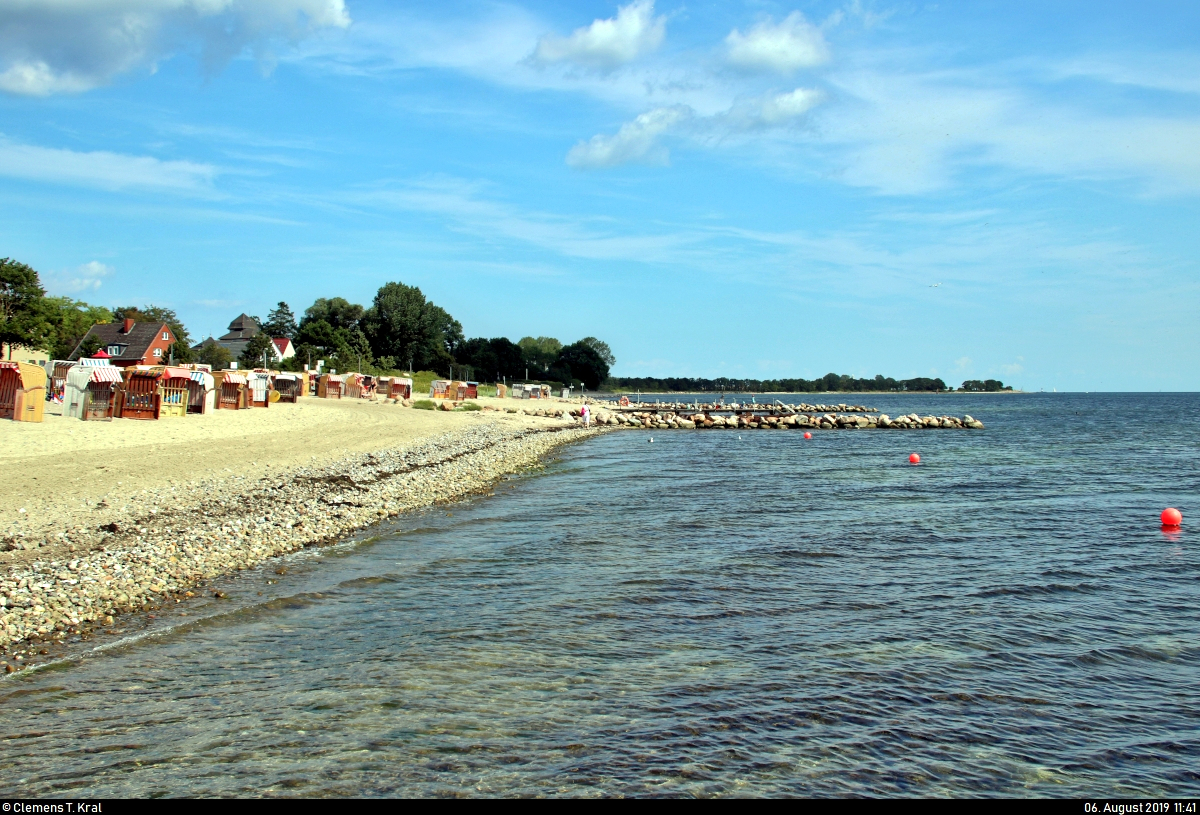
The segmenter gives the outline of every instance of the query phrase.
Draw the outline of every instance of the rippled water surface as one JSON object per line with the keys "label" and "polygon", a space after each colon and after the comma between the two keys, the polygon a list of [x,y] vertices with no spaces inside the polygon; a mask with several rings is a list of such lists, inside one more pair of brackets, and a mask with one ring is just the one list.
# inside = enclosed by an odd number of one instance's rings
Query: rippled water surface
{"label": "rippled water surface", "polygon": [[[288,559],[289,574],[276,576],[277,562],[222,584],[230,599],[198,601],[148,635],[0,682],[1,795],[645,795],[1195,795],[1200,793],[1200,563],[1195,532],[1164,534],[1157,513],[1170,504],[1200,524],[1200,398],[1195,395],[1048,395],[868,398],[886,412],[969,412],[987,423],[986,431],[842,431],[817,433],[809,442],[793,431],[677,431],[616,433],[568,448],[541,474],[506,482],[494,496],[405,518],[373,539]],[[906,465],[914,449],[925,463]]]}

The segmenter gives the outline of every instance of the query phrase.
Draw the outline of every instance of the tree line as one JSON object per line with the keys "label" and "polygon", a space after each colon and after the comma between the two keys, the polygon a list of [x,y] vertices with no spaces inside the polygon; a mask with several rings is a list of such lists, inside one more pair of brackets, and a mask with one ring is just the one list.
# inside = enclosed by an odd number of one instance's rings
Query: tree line
{"label": "tree line", "polygon": [[[615,389],[627,391],[703,393],[738,392],[779,392],[802,393],[837,392],[944,392],[952,390],[941,378],[919,377],[899,380],[878,375],[873,378],[855,378],[848,375],[830,373],[816,379],[791,378],[762,380],[754,379],[722,378],[712,379],[675,377],[661,378],[641,378],[621,377],[614,379]],[[1013,389],[997,380],[967,380],[960,389],[964,391],[1000,391]]]}
{"label": "tree line", "polygon": [[[616,360],[608,344],[591,336],[567,345],[552,337],[525,337],[515,343],[506,338],[466,338],[461,323],[425,296],[418,287],[390,281],[380,288],[368,307],[338,297],[318,298],[298,319],[288,304],[280,301],[264,320],[254,317],[262,330],[249,341],[238,362],[251,367],[260,364],[274,337],[292,339],[297,355],[280,366],[296,370],[324,359],[328,369],[374,373],[424,370],[454,378],[499,381],[526,380],[616,391],[679,392],[935,392],[951,390],[942,379],[921,377],[898,380],[890,377],[858,378],[830,373],[813,381],[800,378],[781,379],[609,377]],[[108,308],[65,297],[47,297],[34,268],[9,258],[0,258],[0,342],[45,348],[54,359],[67,359],[94,324],[130,320],[168,324],[177,340],[168,353],[177,363],[200,362],[225,370],[234,359],[228,350],[212,341],[193,348],[189,332],[173,310],[153,305]],[[997,379],[963,381],[960,390],[975,392],[1013,390]],[[98,341],[80,348],[80,356],[91,356],[99,347]]]}
{"label": "tree line", "polygon": [[[592,336],[567,345],[551,337],[525,337],[515,344],[506,338],[466,338],[461,323],[441,307],[426,298],[419,288],[391,281],[380,288],[369,306],[352,303],[342,297],[318,298],[298,319],[288,304],[280,301],[264,320],[253,317],[262,330],[249,340],[238,361],[247,367],[260,364],[274,337],[292,339],[297,356],[280,364],[293,369],[325,359],[327,369],[373,373],[424,370],[461,379],[502,380],[529,379],[597,390],[607,379],[616,360],[607,344]],[[234,360],[229,350],[208,340],[193,349],[190,333],[172,309],[152,305],[116,307],[98,306],[67,297],[47,297],[36,269],[9,257],[0,259],[0,343],[46,349],[53,359],[66,359],[78,346],[81,356],[92,356],[101,345],[92,338],[81,344],[92,325],[130,320],[168,324],[176,339],[167,354],[178,363],[201,362],[223,370]]]}

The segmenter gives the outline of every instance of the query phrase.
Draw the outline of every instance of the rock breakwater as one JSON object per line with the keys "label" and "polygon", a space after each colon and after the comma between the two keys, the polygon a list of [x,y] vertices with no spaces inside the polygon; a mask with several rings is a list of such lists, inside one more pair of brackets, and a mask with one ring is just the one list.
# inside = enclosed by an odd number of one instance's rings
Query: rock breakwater
{"label": "rock breakwater", "polygon": [[791,429],[814,430],[863,429],[984,429],[984,424],[968,414],[962,417],[909,414],[892,419],[886,414],[871,416],[828,412],[823,414],[794,412],[726,411],[691,412],[670,409],[646,410],[607,410],[602,408],[595,411],[595,423],[602,426],[649,429]]}
{"label": "rock breakwater", "polygon": [[773,410],[783,412],[805,412],[878,413],[877,408],[860,405],[839,404],[835,405],[798,403],[790,404],[777,401],[765,404],[752,403],[748,404],[717,402],[710,403],[690,402],[650,402],[625,404],[610,400],[604,400],[596,404],[615,410],[641,410],[687,412],[700,412],[739,410]]}

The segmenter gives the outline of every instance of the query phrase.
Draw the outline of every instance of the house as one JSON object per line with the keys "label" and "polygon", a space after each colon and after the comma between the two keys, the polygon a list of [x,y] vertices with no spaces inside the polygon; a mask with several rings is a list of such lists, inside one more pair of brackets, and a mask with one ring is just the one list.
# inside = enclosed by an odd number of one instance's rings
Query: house
{"label": "house", "polygon": [[169,326],[164,323],[136,322],[132,319],[125,319],[122,323],[98,324],[93,326],[69,356],[70,361],[79,359],[81,347],[92,337],[99,341],[100,347],[109,357],[111,364],[121,367],[140,365],[164,365],[168,360],[169,348],[176,340]]}
{"label": "house", "polygon": [[51,356],[47,350],[27,347],[19,344],[1,343],[0,348],[0,358],[9,361],[16,361],[45,367]]}
{"label": "house", "polygon": [[255,319],[246,314],[242,313],[229,324],[229,332],[216,340],[218,344],[230,351],[234,359],[239,358],[252,337],[260,333],[261,328]]}
{"label": "house", "polygon": [[[261,325],[253,318],[243,312],[230,323],[228,333],[213,341],[211,337],[193,348],[200,351],[206,344],[214,343],[227,349],[235,360],[239,358],[252,338],[262,332]],[[287,338],[278,338],[273,340],[274,361],[280,361],[295,356],[295,351],[291,340]]]}
{"label": "house", "polygon": [[284,337],[279,338],[273,338],[277,353],[277,359],[281,361],[295,356],[295,350],[291,339]]}

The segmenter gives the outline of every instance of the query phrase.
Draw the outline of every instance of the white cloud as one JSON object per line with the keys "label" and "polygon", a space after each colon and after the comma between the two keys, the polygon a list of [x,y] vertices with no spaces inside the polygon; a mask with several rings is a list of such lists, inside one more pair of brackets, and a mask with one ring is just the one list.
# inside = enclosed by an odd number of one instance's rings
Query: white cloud
{"label": "white cloud", "polygon": [[800,68],[812,67],[823,64],[829,60],[829,48],[820,29],[810,24],[800,12],[796,11],[777,24],[769,17],[743,34],[736,28],[726,37],[727,59],[732,65],[747,69],[772,71],[784,74],[789,74]]}
{"label": "white cloud", "polygon": [[217,171],[213,166],[186,161],[165,161],[145,156],[133,156],[102,151],[82,152],[14,143],[0,139],[0,176],[113,189],[138,188],[201,191],[210,185]]}
{"label": "white cloud", "polygon": [[299,39],[323,28],[345,28],[350,21],[342,0],[0,0],[0,90],[13,94],[39,96],[84,91],[107,83],[118,75],[141,67],[153,71],[157,62],[183,49],[198,46],[203,59],[211,71],[250,48],[263,55],[273,41]]}
{"label": "white cloud", "polygon": [[657,138],[692,116],[691,109],[684,106],[673,106],[650,111],[623,125],[615,135],[596,135],[587,141],[576,144],[569,152],[566,160],[570,166],[586,168],[608,167],[631,163],[666,164],[670,158],[666,148],[658,144]]}
{"label": "white cloud", "polygon": [[52,272],[46,276],[46,282],[47,288],[54,292],[60,292],[66,294],[73,294],[98,290],[104,278],[112,274],[114,268],[94,260],[79,266],[74,269],[61,272]]}
{"label": "white cloud", "polygon": [[672,131],[682,131],[700,141],[721,142],[730,134],[786,126],[801,118],[824,98],[820,91],[800,88],[793,91],[740,102],[711,116],[700,116],[691,108],[685,105],[658,108],[642,114],[624,125],[613,136],[600,134],[577,144],[567,153],[566,162],[573,167],[593,169],[631,164],[668,164],[669,151],[659,143],[659,138]]}
{"label": "white cloud", "polygon": [[924,74],[875,69],[829,77],[843,103],[821,116],[818,123],[824,142],[839,151],[842,180],[893,194],[917,194],[952,186],[962,171],[982,167],[1003,167],[1023,173],[1091,181],[1141,180],[1147,190],[1158,193],[1194,192],[1200,189],[1200,154],[1190,146],[1200,142],[1200,117],[1193,115],[1129,115],[1048,100],[1013,84],[996,82],[995,73],[968,69]]}
{"label": "white cloud", "polygon": [[820,90],[802,88],[798,88],[790,92],[776,94],[736,104],[715,119],[737,130],[759,129],[784,126],[802,118],[824,99],[824,95]]}
{"label": "white cloud", "polygon": [[539,40],[534,55],[537,60],[545,63],[570,62],[587,67],[608,70],[627,64],[656,49],[661,43],[665,34],[665,16],[654,17],[654,0],[636,0],[628,5],[619,7],[616,18],[597,19],[589,26],[576,29],[568,38],[549,34]]}

